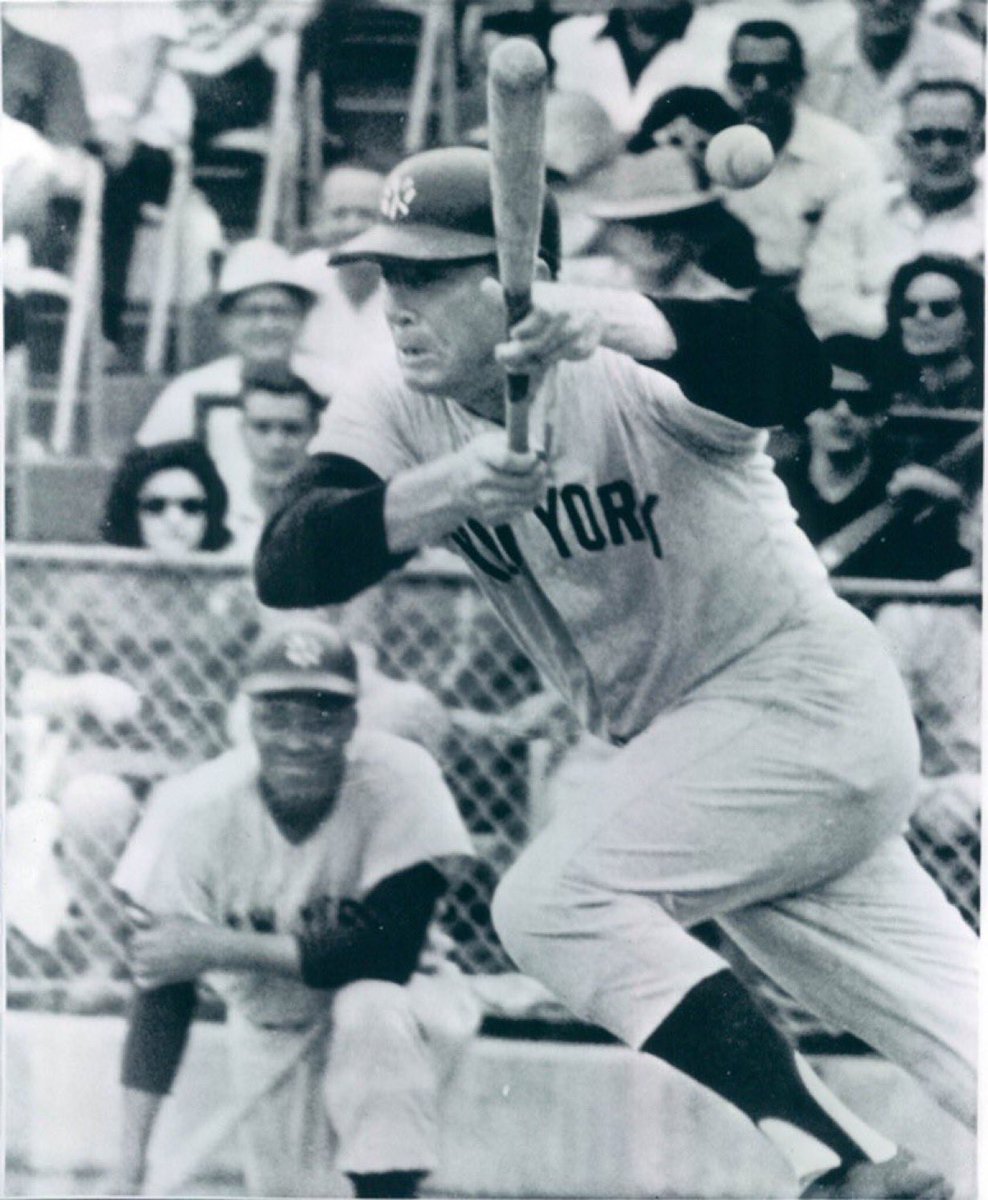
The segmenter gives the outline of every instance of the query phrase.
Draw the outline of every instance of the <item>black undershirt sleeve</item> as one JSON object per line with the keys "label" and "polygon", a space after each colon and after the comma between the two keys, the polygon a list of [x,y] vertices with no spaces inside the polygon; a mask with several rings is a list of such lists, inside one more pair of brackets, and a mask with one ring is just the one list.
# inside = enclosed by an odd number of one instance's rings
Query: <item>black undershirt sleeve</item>
{"label": "black undershirt sleeve", "polygon": [[170,1091],[183,1054],[196,1004],[196,990],[193,982],[180,982],[137,993],[130,1015],[122,1059],[121,1082],[125,1087],[155,1094],[164,1094]]}
{"label": "black undershirt sleeve", "polygon": [[276,608],[303,608],[345,602],[406,563],[412,554],[393,555],[388,550],[384,519],[385,482],[362,463],[342,455],[316,454],[290,487],[283,502],[269,520],[261,538],[254,564],[255,584],[261,603]]}
{"label": "black undershirt sleeve", "polygon": [[419,863],[384,879],[360,902],[344,901],[336,918],[324,926],[314,921],[299,937],[302,979],[310,987],[332,989],[360,979],[370,978],[405,984],[412,975],[424,946],[437,901],[447,887],[442,874],[429,863]]}
{"label": "black undershirt sleeve", "polygon": [[[381,880],[362,902],[344,902],[342,919],[324,929],[314,925],[300,937],[303,982],[312,988],[333,989],[362,978],[375,978],[403,984],[411,977],[424,946],[436,903],[447,887],[443,875],[429,863],[420,863]],[[121,1082],[126,1087],[154,1094],[169,1093],[181,1062],[196,1006],[195,983],[183,982],[138,992],[132,1007],[123,1052]]]}
{"label": "black undershirt sleeve", "polygon": [[748,299],[703,300],[662,299],[654,301],[671,326],[678,346],[672,359],[645,363],[675,380],[691,402],[752,427],[799,426],[808,413],[827,404],[831,371],[821,346],[794,300],[774,292],[756,292]]}

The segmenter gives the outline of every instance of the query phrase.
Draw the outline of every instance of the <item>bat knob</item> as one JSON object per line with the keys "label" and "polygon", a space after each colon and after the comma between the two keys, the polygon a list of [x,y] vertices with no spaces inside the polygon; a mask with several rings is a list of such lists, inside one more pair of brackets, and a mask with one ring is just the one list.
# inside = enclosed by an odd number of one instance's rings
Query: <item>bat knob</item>
{"label": "bat knob", "polygon": [[524,38],[517,37],[504,40],[495,47],[490,59],[489,68],[491,79],[504,89],[515,91],[530,91],[541,87],[547,79],[548,69],[545,57],[534,41]]}

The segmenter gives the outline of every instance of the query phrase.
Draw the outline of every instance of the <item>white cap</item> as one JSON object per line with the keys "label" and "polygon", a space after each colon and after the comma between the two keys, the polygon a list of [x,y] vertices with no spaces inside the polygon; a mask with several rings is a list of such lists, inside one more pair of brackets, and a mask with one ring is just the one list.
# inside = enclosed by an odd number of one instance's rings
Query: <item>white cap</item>
{"label": "white cap", "polygon": [[220,273],[218,289],[221,296],[228,297],[254,288],[273,285],[287,286],[304,292],[315,298],[318,294],[312,283],[289,252],[274,242],[258,238],[251,238],[236,244],[227,255]]}

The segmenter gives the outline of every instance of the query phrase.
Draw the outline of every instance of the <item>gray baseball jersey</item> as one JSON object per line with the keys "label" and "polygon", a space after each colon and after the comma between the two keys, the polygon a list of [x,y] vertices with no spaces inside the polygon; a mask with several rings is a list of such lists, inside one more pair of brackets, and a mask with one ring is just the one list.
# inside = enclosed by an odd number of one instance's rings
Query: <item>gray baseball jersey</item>
{"label": "gray baseball jersey", "polygon": [[[469,566],[482,590],[531,657],[593,731],[623,743],[694,686],[804,615],[812,604],[834,600],[823,568],[802,532],[765,448],[767,435],[690,403],[673,380],[618,353],[600,349],[588,362],[559,364],[548,372],[532,410],[532,430],[544,428],[553,479],[544,503],[515,521],[492,528],[472,519],[445,539]],[[361,461],[384,478],[457,449],[494,425],[448,399],[411,392],[394,373],[335,400],[324,426],[319,445]]]}

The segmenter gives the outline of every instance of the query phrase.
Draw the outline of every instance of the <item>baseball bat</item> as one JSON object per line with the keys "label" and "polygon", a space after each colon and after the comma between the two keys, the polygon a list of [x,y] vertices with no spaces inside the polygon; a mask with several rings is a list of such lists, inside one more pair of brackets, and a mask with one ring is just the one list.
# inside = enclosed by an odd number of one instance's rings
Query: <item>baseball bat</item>
{"label": "baseball bat", "polygon": [[[533,41],[511,37],[498,45],[490,58],[488,86],[488,115],[492,200],[500,280],[505,296],[509,329],[529,312],[545,194],[545,105],[547,85],[547,62]],[[506,378],[506,418],[510,449],[524,453],[528,448],[529,377],[511,373]]]}

